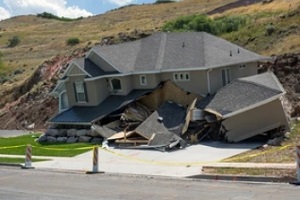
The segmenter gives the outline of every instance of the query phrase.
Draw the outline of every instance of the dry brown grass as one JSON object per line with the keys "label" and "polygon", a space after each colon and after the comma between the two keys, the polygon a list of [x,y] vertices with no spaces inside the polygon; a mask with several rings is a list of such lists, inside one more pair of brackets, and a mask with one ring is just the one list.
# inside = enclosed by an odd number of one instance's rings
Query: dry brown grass
{"label": "dry brown grass", "polygon": [[[22,80],[28,76],[40,64],[44,61],[58,54],[69,54],[77,48],[84,47],[88,44],[91,46],[100,41],[103,37],[116,35],[121,32],[125,33],[129,33],[135,30],[152,30],[157,31],[166,22],[179,16],[186,15],[203,13],[214,9],[231,2],[235,2],[237,0],[185,0],[177,3],[132,6],[113,11],[108,12],[104,14],[86,18],[79,21],[68,22],[39,18],[33,15],[16,17],[6,20],[0,22],[0,50],[4,55],[5,68],[1,69],[0,73],[11,74],[17,69],[25,69],[24,74],[13,77],[12,82]],[[260,12],[288,9],[290,4],[294,6],[299,5],[300,0],[274,0],[274,3],[263,5],[252,5],[246,8],[240,8],[226,12],[221,15],[238,14],[248,14]],[[292,42],[285,47],[284,51],[293,48],[297,48],[297,35],[293,37],[291,35],[289,39],[278,41],[277,47],[282,47],[283,42],[285,43],[291,39],[296,42]],[[6,48],[8,39],[15,35],[19,36],[21,40],[20,44],[14,48]],[[78,37],[82,43],[73,47],[67,46],[65,41],[71,37]],[[0,92],[12,86],[11,84],[0,85]]]}

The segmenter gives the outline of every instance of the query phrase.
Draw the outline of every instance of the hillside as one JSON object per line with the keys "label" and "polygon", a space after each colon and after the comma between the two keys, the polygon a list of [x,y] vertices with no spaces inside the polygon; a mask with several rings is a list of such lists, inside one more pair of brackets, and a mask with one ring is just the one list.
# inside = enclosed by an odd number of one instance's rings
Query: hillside
{"label": "hillside", "polygon": [[[0,21],[0,51],[3,55],[3,65],[0,69],[0,122],[0,128],[21,128],[31,123],[37,123],[39,128],[43,128],[47,119],[57,112],[56,100],[46,94],[53,88],[63,66],[74,57],[81,56],[91,47],[102,42],[109,44],[119,42],[137,39],[160,29],[163,24],[180,16],[210,12],[227,4],[236,2],[236,0],[185,0],[177,3],[156,4],[128,6],[99,15],[69,22],[42,18],[35,16],[21,16],[2,21]],[[259,3],[248,6],[245,0],[236,8],[227,7],[224,12],[211,14],[212,18],[234,15],[247,16],[251,19],[245,27],[236,32],[222,35],[226,39],[264,55],[268,55],[300,52],[299,25],[300,19],[299,10],[300,0],[274,0],[267,3]],[[8,48],[8,41],[14,36],[18,36],[21,42],[16,47]],[[67,46],[66,40],[72,37],[80,38],[80,44],[73,46]],[[271,23],[274,29],[271,35],[266,34],[266,29]],[[34,110],[34,105],[40,105]]]}

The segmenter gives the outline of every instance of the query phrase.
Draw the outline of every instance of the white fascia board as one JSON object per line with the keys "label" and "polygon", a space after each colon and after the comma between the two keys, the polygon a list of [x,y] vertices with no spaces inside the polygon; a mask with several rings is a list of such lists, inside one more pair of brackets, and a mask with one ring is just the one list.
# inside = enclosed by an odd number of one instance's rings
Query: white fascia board
{"label": "white fascia board", "polygon": [[136,72],[134,71],[126,73],[114,74],[107,75],[96,77],[85,79],[85,81],[91,81],[99,79],[105,78],[122,77],[130,75],[135,75],[152,74],[156,74],[173,72],[177,72],[196,71],[204,71],[219,68],[227,67],[236,65],[240,64],[244,64],[246,63],[262,61],[263,60],[258,58],[256,59],[245,60],[244,62],[236,62],[224,64],[217,65],[206,67],[189,68],[173,69],[158,70],[146,71],[140,71]]}
{"label": "white fascia board", "polygon": [[257,103],[249,106],[242,109],[240,109],[231,113],[225,115],[224,114],[222,118],[225,119],[239,114],[250,110],[263,105],[271,102],[275,100],[280,98],[281,96],[285,94],[286,93],[282,93],[277,95],[276,95],[272,97]]}
{"label": "white fascia board", "polygon": [[81,75],[86,75],[90,77],[93,77],[91,75],[80,67],[78,65],[76,62],[72,61],[70,64],[70,65],[63,75],[62,77],[69,76],[73,76],[68,74],[75,66],[83,72],[83,74],[78,74]]}
{"label": "white fascia board", "polygon": [[63,80],[58,80],[58,81],[55,88],[52,90],[53,91],[48,94],[52,96],[58,97],[59,93],[55,92],[62,83],[63,85],[66,81],[70,80],[68,78]]}

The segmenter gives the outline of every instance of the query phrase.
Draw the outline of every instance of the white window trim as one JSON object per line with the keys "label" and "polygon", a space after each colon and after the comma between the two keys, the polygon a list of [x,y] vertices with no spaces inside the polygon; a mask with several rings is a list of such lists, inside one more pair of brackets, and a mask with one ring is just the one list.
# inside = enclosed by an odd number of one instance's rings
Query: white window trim
{"label": "white window trim", "polygon": [[[62,96],[65,92],[67,94],[66,90],[63,90],[59,95],[59,112],[61,112],[67,110],[69,107],[69,101],[68,104],[67,108],[63,109],[62,108]],[[68,96],[67,97],[68,99]]]}
{"label": "white window trim", "polygon": [[[226,85],[230,83],[231,81],[231,77],[230,68],[226,67],[228,68],[222,68],[221,71],[222,85],[225,86]],[[223,71],[225,71],[225,78],[226,80],[225,79],[226,84],[224,85],[223,82]],[[228,69],[228,73],[227,75],[227,71]],[[228,79],[229,77],[229,81]]]}
{"label": "white window trim", "polygon": [[[140,75],[140,85],[147,85],[147,76],[145,75]],[[144,84],[143,81],[143,77],[144,79]]]}
{"label": "white window trim", "polygon": [[77,89],[76,87],[76,92],[77,103],[87,103],[86,98],[86,93],[84,85],[84,82],[82,81],[76,81],[75,84],[75,88],[76,86],[76,84],[82,84],[83,87],[84,101],[80,101],[79,98],[78,93],[79,93]]}
{"label": "white window trim", "polygon": [[[179,72],[177,73],[173,73],[173,81],[176,81],[174,82],[179,81],[177,82],[182,81],[190,81],[190,73],[188,72]],[[175,78],[177,75],[177,79]],[[188,79],[187,77],[188,75]],[[184,78],[181,78],[182,77]]]}
{"label": "white window trim", "polygon": [[[110,85],[112,93],[116,93],[124,91],[123,90],[123,88],[121,79],[117,78],[113,78],[109,80]],[[116,89],[113,88],[112,80],[113,80],[116,79],[120,81],[121,89],[116,90]]]}

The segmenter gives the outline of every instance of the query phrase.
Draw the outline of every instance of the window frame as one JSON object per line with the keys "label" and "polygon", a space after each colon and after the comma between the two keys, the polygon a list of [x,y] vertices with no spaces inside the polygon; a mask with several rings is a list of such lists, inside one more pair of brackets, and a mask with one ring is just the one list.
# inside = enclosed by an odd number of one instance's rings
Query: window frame
{"label": "window frame", "polygon": [[173,74],[173,81],[190,81],[190,73],[188,72],[181,72],[177,73],[178,72],[174,73]]}
{"label": "window frame", "polygon": [[[231,81],[231,79],[230,68],[228,67],[226,68],[221,69],[221,71],[222,85],[224,86],[228,85]],[[224,81],[223,73],[224,71],[225,79]]]}
{"label": "window frame", "polygon": [[147,79],[146,75],[140,75],[140,85],[147,85]]}
{"label": "window frame", "polygon": [[[85,83],[82,81],[76,81],[74,82],[75,86],[75,91],[76,99],[77,103],[87,103],[87,97]],[[82,92],[78,90],[82,89],[77,87],[80,83],[83,91]],[[85,99],[81,99],[80,97],[80,93],[84,98]]]}
{"label": "window frame", "polygon": [[[111,89],[113,93],[121,92],[123,90],[122,83],[121,79],[117,78],[112,78],[112,80],[111,78],[109,82],[110,82]],[[115,89],[114,86],[113,82],[114,80],[118,80],[120,83],[120,89]]]}

